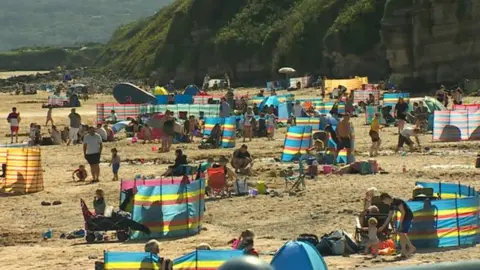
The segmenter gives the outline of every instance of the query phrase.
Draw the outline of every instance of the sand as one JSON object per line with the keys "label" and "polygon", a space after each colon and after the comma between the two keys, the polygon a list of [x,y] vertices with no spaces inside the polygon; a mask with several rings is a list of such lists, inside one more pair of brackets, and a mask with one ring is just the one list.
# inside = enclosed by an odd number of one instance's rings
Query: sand
{"label": "sand", "polygon": [[[259,196],[255,198],[240,197],[207,203],[204,223],[205,229],[198,235],[174,241],[161,241],[161,255],[173,259],[193,250],[197,244],[205,242],[216,248],[228,248],[226,242],[248,227],[257,233],[256,247],[265,254],[277,250],[284,243],[302,233],[313,233],[319,236],[336,229],[342,229],[354,233],[354,216],[362,209],[361,200],[366,189],[372,186],[406,199],[410,197],[415,181],[440,181],[472,185],[478,188],[479,172],[472,167],[480,145],[476,142],[446,143],[433,143],[430,135],[421,136],[422,145],[431,147],[431,152],[409,154],[405,156],[394,155],[392,151],[396,143],[396,128],[391,127],[382,130],[383,148],[378,159],[383,168],[391,173],[387,175],[368,175],[320,176],[315,180],[307,180],[307,192],[302,196],[290,196],[284,193],[282,197]],[[12,197],[0,197],[0,265],[5,269],[93,269],[95,258],[101,259],[104,250],[127,251],[142,251],[143,243],[124,243],[112,242],[87,245],[84,239],[70,240],[59,239],[59,234],[83,228],[83,221],[79,200],[84,197],[90,208],[96,188],[105,189],[107,202],[118,207],[119,183],[111,181],[112,175],[110,168],[102,164],[101,183],[93,185],[72,182],[71,173],[79,164],[85,164],[80,146],[50,146],[42,148],[45,190],[39,193]],[[480,258],[480,246],[450,250],[438,250],[418,253],[409,260],[395,262],[393,257],[382,257],[376,260],[369,260],[360,255],[345,257],[325,257],[330,269],[347,269],[401,265],[409,265]],[[269,142],[262,138],[246,144],[257,161],[254,168],[256,175],[249,178],[249,182],[265,181],[269,187],[277,187],[282,193],[284,184],[283,179],[278,176],[281,165],[267,160],[272,157],[280,158],[284,137],[285,127],[277,132],[275,141]],[[46,110],[41,108],[41,103],[46,102],[47,94],[42,93],[32,96],[0,95],[1,100],[7,100],[0,109],[5,117],[14,104],[23,116],[21,130],[26,132],[29,122],[45,123]],[[122,159],[144,159],[148,161],[158,158],[164,161],[173,161],[173,153],[159,154],[151,151],[152,145],[130,144],[124,140],[105,144],[101,161],[108,162],[110,149],[116,146]],[[357,160],[365,159],[370,145],[365,118],[353,118],[356,134]],[[168,165],[140,165],[121,165],[120,178],[130,179],[139,173],[160,175]],[[199,151],[196,144],[182,144],[174,146],[184,149],[191,162],[197,162],[210,156],[217,157],[221,154],[231,154],[232,149]],[[95,103],[115,101],[111,96],[96,96],[77,110],[91,124],[95,119]],[[54,109],[53,114],[56,124],[62,128],[67,122],[68,109]],[[41,206],[41,201],[62,200],[61,206]],[[41,234],[52,227],[54,238],[43,241]],[[7,121],[0,121],[0,129],[4,135],[8,132]],[[298,93],[303,96],[315,96],[310,89]],[[256,90],[241,90],[253,95]],[[8,142],[9,138],[5,137],[0,143]],[[404,165],[407,170],[406,174],[401,171]],[[261,256],[266,260],[270,261],[270,256]],[[450,167],[440,165],[456,165]]]}

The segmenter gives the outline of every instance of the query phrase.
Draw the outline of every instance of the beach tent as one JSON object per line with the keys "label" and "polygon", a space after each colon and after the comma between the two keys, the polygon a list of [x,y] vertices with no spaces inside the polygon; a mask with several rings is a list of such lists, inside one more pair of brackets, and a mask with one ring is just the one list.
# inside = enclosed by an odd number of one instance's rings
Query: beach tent
{"label": "beach tent", "polygon": [[259,110],[264,110],[262,109],[266,106],[271,106],[278,107],[281,103],[277,96],[271,96],[266,98],[260,103],[259,108]]}
{"label": "beach tent", "polygon": [[291,110],[292,106],[291,102],[285,102],[287,103],[283,103],[279,104],[278,109],[278,121],[285,124],[287,123],[289,118],[291,114]]}
{"label": "beach tent", "polygon": [[195,85],[190,85],[185,88],[184,95],[189,95],[194,96],[199,94],[200,93],[200,89]]}
{"label": "beach tent", "polygon": [[112,125],[112,130],[114,134],[116,134],[122,130],[127,126],[128,126],[131,121],[122,121],[118,122]]}
{"label": "beach tent", "polygon": [[431,113],[432,113],[435,111],[443,111],[447,110],[445,106],[437,100],[434,98],[426,96],[427,97],[421,98],[413,98],[409,99],[409,104],[410,108],[413,108],[413,103],[423,101],[424,105],[428,108],[428,112]]}
{"label": "beach tent", "polygon": [[178,258],[174,260],[173,267],[174,270],[194,270],[213,269],[217,269],[223,264],[230,259],[233,258],[245,256],[243,250],[235,250],[196,250],[190,253]]}
{"label": "beach tent", "polygon": [[157,86],[154,88],[153,95],[157,96],[158,95],[167,95],[169,94],[167,90],[163,87],[159,86]]}
{"label": "beach tent", "polygon": [[309,243],[300,241],[288,241],[284,246],[280,248],[272,259],[271,264],[275,270],[290,270],[294,269],[309,270],[328,270],[327,264],[322,257],[315,247]]}
{"label": "beach tent", "polygon": [[455,110],[457,111],[434,111],[433,128],[433,141],[451,141],[474,140],[480,140],[480,111]]}

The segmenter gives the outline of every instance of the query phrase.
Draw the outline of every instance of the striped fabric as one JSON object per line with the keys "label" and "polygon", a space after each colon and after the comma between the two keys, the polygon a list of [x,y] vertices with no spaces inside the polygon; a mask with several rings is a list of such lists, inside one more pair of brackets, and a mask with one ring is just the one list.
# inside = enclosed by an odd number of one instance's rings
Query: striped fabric
{"label": "striped fabric", "polygon": [[385,93],[383,99],[383,107],[390,106],[392,107],[391,113],[393,116],[395,108],[395,107],[400,97],[403,97],[405,102],[408,103],[409,103],[409,93]]}
{"label": "striped fabric", "polygon": [[480,140],[480,111],[470,111],[462,110],[464,111],[457,110],[459,111],[434,111],[433,130],[433,141],[450,141],[473,140]]}
{"label": "striped fabric", "polygon": [[[350,163],[355,161],[355,157],[353,155],[349,158],[347,157],[347,153],[346,149],[343,149],[338,153],[336,162],[339,163],[343,163],[345,164]],[[331,139],[329,139],[328,143],[328,147],[332,149],[336,149],[337,147],[336,143]],[[352,146],[354,149],[355,145],[355,141],[356,140],[352,139]]]}
{"label": "striped fabric", "polygon": [[320,124],[321,120],[320,117],[297,117],[296,120],[296,125],[299,126],[303,127],[304,126],[309,126],[312,128],[312,132],[316,132],[320,130]]}
{"label": "striped fabric", "polygon": [[374,117],[375,113],[380,113],[380,124],[384,124],[386,123],[381,112],[381,109],[377,106],[368,106],[366,107],[365,116],[366,124],[369,125],[370,125]]}
{"label": "striped fabric", "polygon": [[222,136],[222,141],[221,148],[231,148],[235,147],[236,127],[236,117],[221,118],[217,117],[210,117],[205,119],[203,134],[203,139],[206,140],[210,135],[213,128],[216,124],[220,124],[223,131]]}
{"label": "striped fabric", "polygon": [[174,260],[173,267],[174,270],[213,270],[217,269],[224,263],[230,259],[238,257],[245,256],[243,250],[197,250],[192,252]]}
{"label": "striped fabric", "polygon": [[140,106],[137,104],[124,104],[106,103],[96,104],[97,114],[97,123],[102,123],[110,117],[112,109],[117,115],[117,121],[123,121],[130,117],[131,118],[137,118],[139,115],[140,109],[139,111]]}
{"label": "striped fabric", "polygon": [[147,114],[162,113],[168,110],[172,111],[176,116],[181,112],[186,112],[187,116],[193,115],[200,118],[200,113],[203,112],[203,117],[218,117],[220,109],[220,104],[209,104],[205,105],[197,104],[176,104],[174,105],[140,105],[140,114]]}
{"label": "striped fabric", "polygon": [[480,110],[480,104],[472,104],[458,105],[454,104],[452,108],[452,110],[460,110],[475,111]]}
{"label": "striped fabric", "polygon": [[478,192],[473,187],[469,186],[461,185],[460,183],[456,184],[452,183],[430,182],[416,182],[415,185],[420,185],[425,188],[432,188],[433,192],[443,199],[450,199],[455,198],[470,197],[477,196]]}
{"label": "striped fabric", "polygon": [[306,88],[308,84],[308,81],[309,77],[305,76],[306,77],[302,77],[290,78],[289,83],[290,87],[296,87],[298,82],[300,82],[300,88]]}
{"label": "striped fabric", "polygon": [[128,270],[141,269],[160,270],[159,259],[157,256],[151,253],[141,252],[104,252],[104,270]]}
{"label": "striped fabric", "polygon": [[151,186],[137,186],[137,192],[134,197],[134,205],[131,219],[150,228],[151,234],[147,235],[136,230],[131,236],[132,239],[145,239],[171,237],[183,237],[196,234],[201,230],[205,201],[204,203],[205,180],[200,179],[187,184],[183,183],[179,184]]}
{"label": "striped fabric", "polygon": [[358,103],[363,102],[365,103],[368,99],[370,94],[373,94],[375,102],[374,104],[378,104],[379,103],[380,95],[380,90],[376,89],[372,89],[364,90],[359,89],[354,91],[354,103]]}
{"label": "striped fabric", "polygon": [[48,105],[54,106],[63,107],[65,102],[69,102],[69,101],[68,97],[64,96],[57,96],[53,95],[48,97]]}
{"label": "striped fabric", "polygon": [[206,105],[208,104],[208,100],[212,98],[213,100],[220,101],[221,99],[221,97],[207,96],[193,96],[193,104],[199,104]]}
{"label": "striped fabric", "polygon": [[[416,183],[421,184],[425,187],[433,187],[434,191],[443,193],[441,200],[427,201],[422,202],[418,201],[406,202],[414,214],[412,225],[408,235],[415,247],[422,248],[455,247],[476,244],[479,238],[478,224],[479,216],[479,198],[474,191],[470,191],[476,196],[450,199],[444,199],[445,195],[458,192],[464,195],[465,191],[472,189],[470,187],[454,184],[432,183]],[[441,187],[441,190],[435,189]]]}
{"label": "striped fabric", "polygon": [[[316,110],[319,111],[320,114],[325,114],[323,115],[329,114],[334,104],[334,102],[326,102],[322,104],[321,103],[316,105]],[[338,109],[338,113],[340,114],[344,114],[345,112],[345,103],[343,102],[339,102]]]}
{"label": "striped fabric", "polygon": [[41,158],[41,149],[23,148],[7,148],[6,164],[7,168],[5,183],[3,190],[6,192],[17,193],[21,194],[38,192],[44,190],[43,179],[43,172]]}
{"label": "striped fabric", "polygon": [[281,162],[290,162],[296,159],[297,154],[305,154],[312,144],[312,126],[293,126],[288,128],[285,138],[283,150],[281,157]]}

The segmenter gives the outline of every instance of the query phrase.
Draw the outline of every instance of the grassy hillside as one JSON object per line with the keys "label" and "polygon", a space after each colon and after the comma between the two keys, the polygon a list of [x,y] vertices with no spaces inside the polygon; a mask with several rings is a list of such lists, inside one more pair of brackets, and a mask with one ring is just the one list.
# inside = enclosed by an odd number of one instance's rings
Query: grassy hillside
{"label": "grassy hillside", "polygon": [[0,0],[1,13],[0,20],[0,51],[27,46],[63,46],[77,44],[82,44],[86,42],[106,42],[116,28],[122,24],[152,15],[162,7],[174,1],[172,0],[84,0],[80,1],[68,0],[38,0],[34,1]]}
{"label": "grassy hillside", "polygon": [[[372,52],[380,42],[380,22],[386,0],[238,0],[234,1],[212,0],[176,0],[173,4],[165,8],[149,19],[126,25],[118,29],[108,43],[105,50],[97,63],[122,73],[137,77],[154,76],[161,81],[172,78],[190,80],[197,80],[207,72],[219,74],[223,71],[227,71],[234,77],[247,80],[252,77],[269,76],[280,66],[292,66],[301,72],[318,72],[329,75],[328,55],[334,53],[345,55],[354,54],[361,57]],[[369,71],[359,67],[356,75],[368,75]]]}

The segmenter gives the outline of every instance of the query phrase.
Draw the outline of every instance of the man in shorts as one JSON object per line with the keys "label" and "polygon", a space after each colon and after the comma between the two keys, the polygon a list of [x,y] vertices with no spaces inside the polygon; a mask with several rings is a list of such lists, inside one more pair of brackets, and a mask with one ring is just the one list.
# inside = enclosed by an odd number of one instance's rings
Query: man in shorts
{"label": "man in shorts", "polygon": [[381,141],[379,134],[381,129],[380,122],[380,115],[379,113],[375,113],[374,117],[372,120],[370,129],[369,134],[370,137],[372,142],[372,145],[370,149],[370,157],[374,157],[378,155],[378,151],[380,147]]}
{"label": "man in shorts", "polygon": [[12,112],[8,115],[7,120],[10,125],[10,129],[11,133],[10,135],[11,139],[11,143],[13,143],[13,138],[15,135],[16,141],[17,144],[18,142],[18,135],[20,119],[20,113],[18,112],[17,111],[16,107],[12,107]]}
{"label": "man in shorts", "polygon": [[83,152],[85,158],[89,164],[91,169],[92,179],[92,183],[99,182],[100,166],[99,167],[100,161],[101,153],[103,149],[102,139],[100,135],[96,133],[95,127],[89,127],[88,132],[84,137],[83,142]]}
{"label": "man in shorts", "polygon": [[414,143],[411,139],[412,136],[415,137],[416,142],[419,148],[421,146],[420,143],[418,136],[420,129],[414,126],[406,126],[399,134],[397,148],[396,147],[395,153],[396,153],[401,149],[399,148],[403,148],[403,145],[406,144],[409,146],[411,152],[415,151],[414,150]]}
{"label": "man in shorts", "polygon": [[414,217],[413,213],[405,201],[397,198],[392,198],[388,193],[383,193],[379,196],[382,202],[390,206],[389,214],[383,225],[379,229],[379,231],[383,231],[390,222],[397,211],[401,213],[400,222],[396,232],[399,234],[400,240],[401,252],[401,256],[405,258],[413,254],[416,250],[415,245],[414,247],[407,235],[410,229]]}
{"label": "man in shorts", "polygon": [[71,112],[68,117],[69,117],[70,122],[69,139],[67,143],[67,145],[70,145],[73,141],[74,145],[78,139],[78,134],[81,124],[81,116],[77,113],[76,112],[75,108],[71,109]]}
{"label": "man in shorts", "polygon": [[338,123],[336,132],[338,136],[337,152],[339,152],[343,149],[347,149],[347,163],[350,163],[348,162],[351,156],[352,148],[352,135],[353,137],[352,131],[352,127],[350,121],[350,116],[347,112],[339,123]]}

